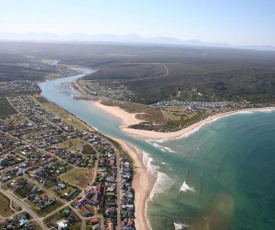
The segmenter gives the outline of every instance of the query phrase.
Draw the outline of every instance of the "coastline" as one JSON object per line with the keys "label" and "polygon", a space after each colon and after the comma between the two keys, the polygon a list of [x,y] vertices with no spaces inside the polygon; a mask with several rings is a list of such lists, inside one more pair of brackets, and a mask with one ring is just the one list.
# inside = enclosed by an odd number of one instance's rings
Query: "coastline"
{"label": "coastline", "polygon": [[197,122],[189,126],[177,131],[173,132],[159,132],[146,130],[142,130],[130,128],[128,126],[140,123],[140,122],[144,121],[136,118],[136,114],[129,113],[120,108],[116,106],[107,106],[100,103],[98,100],[95,104],[97,107],[121,119],[123,124],[120,126],[121,130],[127,134],[143,139],[166,139],[179,138],[189,134],[199,129],[205,125],[213,122],[224,117],[240,113],[247,112],[264,111],[275,110],[275,107],[268,107],[256,108],[242,109],[221,113],[216,114],[205,119]]}
{"label": "coastline", "polygon": [[142,155],[140,155],[134,147],[128,143],[112,137],[109,137],[119,143],[124,152],[129,155],[133,163],[134,176],[133,177],[133,186],[135,190],[135,226],[137,230],[149,230],[151,229],[147,214],[147,203],[150,198],[150,193],[155,183],[156,179],[148,174],[147,169],[143,162]]}

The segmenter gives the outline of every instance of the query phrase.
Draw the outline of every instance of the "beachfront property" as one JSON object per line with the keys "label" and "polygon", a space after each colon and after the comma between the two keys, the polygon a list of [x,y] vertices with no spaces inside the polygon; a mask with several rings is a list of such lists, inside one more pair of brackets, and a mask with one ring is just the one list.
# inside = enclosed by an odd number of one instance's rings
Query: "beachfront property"
{"label": "beachfront property", "polygon": [[[6,187],[3,193],[7,195],[10,193],[21,199],[20,204],[23,208],[32,210],[31,216],[35,219],[42,216],[45,225],[59,228],[65,223],[69,226],[74,224],[74,218],[64,218],[48,221],[49,215],[57,215],[56,210],[61,210],[65,205],[69,205],[72,214],[84,225],[91,225],[93,229],[114,229],[118,227],[122,229],[135,229],[135,218],[134,191],[132,184],[133,173],[130,158],[119,150],[107,139],[96,132],[81,130],[51,111],[47,110],[31,96],[20,96],[8,98],[18,113],[0,117],[1,148],[0,157],[0,185]],[[22,225],[31,226],[28,221],[22,221]],[[6,218],[1,223],[9,224]]]}

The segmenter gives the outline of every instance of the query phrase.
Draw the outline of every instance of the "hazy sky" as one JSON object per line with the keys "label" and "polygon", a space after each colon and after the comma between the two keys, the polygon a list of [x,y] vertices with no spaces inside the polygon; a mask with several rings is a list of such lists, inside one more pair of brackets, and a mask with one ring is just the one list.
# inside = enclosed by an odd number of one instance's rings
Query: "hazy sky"
{"label": "hazy sky", "polygon": [[99,34],[105,33],[110,34],[136,34],[146,37],[165,36],[178,38],[183,40],[196,39],[211,42],[224,42],[239,45],[275,45],[275,0],[0,0],[0,32],[14,32],[23,34],[29,32],[51,32],[63,35],[74,33]]}

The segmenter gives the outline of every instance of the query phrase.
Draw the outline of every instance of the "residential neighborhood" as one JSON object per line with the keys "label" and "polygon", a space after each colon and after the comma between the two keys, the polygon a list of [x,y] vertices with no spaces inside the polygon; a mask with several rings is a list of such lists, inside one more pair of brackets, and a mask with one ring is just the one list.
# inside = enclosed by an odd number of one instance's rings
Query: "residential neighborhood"
{"label": "residential neighborhood", "polygon": [[0,198],[7,202],[7,207],[1,207],[0,218],[0,229],[104,229],[108,230],[119,229],[135,229],[135,192],[132,186],[133,170],[130,157],[121,150],[120,146],[91,128],[84,130],[72,124],[57,114],[43,107],[43,99],[32,96],[16,96],[7,98],[18,113],[0,117]]}

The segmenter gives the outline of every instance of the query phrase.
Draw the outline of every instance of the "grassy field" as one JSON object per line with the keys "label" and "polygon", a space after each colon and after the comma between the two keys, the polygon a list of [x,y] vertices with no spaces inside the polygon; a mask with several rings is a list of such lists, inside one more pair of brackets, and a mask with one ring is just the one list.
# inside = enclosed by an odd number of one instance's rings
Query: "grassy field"
{"label": "grassy field", "polygon": [[198,112],[192,112],[185,107],[168,107],[162,110],[163,112],[170,121],[175,121],[186,120],[191,118],[198,114]]}
{"label": "grassy field", "polygon": [[5,217],[7,217],[13,214],[13,211],[9,208],[9,204],[10,202],[8,198],[1,193],[0,194],[0,216]]}
{"label": "grassy field", "polygon": [[71,171],[67,173],[62,175],[61,178],[63,180],[69,183],[77,186],[83,188],[85,188],[91,183],[93,175],[93,169],[74,169],[76,170],[71,170]]}

